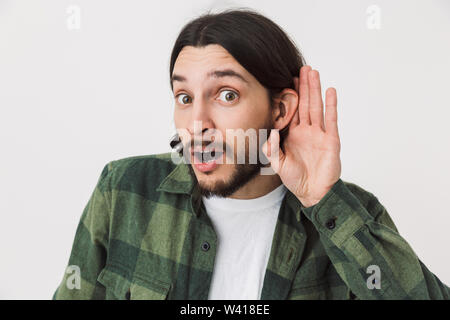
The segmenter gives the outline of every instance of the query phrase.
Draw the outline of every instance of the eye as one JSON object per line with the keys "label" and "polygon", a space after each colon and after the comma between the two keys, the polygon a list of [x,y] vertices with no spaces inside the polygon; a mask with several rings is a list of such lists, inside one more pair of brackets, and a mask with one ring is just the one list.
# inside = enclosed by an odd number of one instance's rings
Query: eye
{"label": "eye", "polygon": [[231,102],[237,98],[238,96],[239,95],[235,92],[231,90],[222,90],[219,97],[222,101],[227,102]]}
{"label": "eye", "polygon": [[188,104],[192,102],[192,98],[186,94],[180,94],[176,96],[177,100],[180,104]]}

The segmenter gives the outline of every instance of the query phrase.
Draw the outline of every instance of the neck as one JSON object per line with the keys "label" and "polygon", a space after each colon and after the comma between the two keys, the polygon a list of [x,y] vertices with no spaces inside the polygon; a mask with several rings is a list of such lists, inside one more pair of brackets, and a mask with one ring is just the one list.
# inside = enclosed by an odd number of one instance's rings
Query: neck
{"label": "neck", "polygon": [[268,175],[263,175],[259,174],[256,176],[246,184],[238,190],[232,194],[229,198],[240,199],[252,199],[260,197],[265,195],[272,191],[276,188],[280,186],[282,182],[278,174]]}

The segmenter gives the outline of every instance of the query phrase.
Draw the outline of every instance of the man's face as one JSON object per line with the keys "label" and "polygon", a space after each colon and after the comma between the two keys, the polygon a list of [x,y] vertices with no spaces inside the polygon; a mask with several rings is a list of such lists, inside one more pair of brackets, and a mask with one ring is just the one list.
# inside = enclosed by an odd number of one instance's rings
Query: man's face
{"label": "man's face", "polygon": [[[258,133],[259,129],[268,129],[272,128],[271,110],[267,90],[220,45],[210,45],[200,48],[187,46],[182,49],[175,63],[172,77],[175,102],[174,121],[177,129],[183,129],[189,132],[192,149],[195,141],[202,140],[202,147],[211,143],[210,137],[205,139],[204,129],[219,131],[223,138],[223,154],[218,164],[203,164],[198,160],[194,159],[195,155],[189,153],[191,173],[195,174],[202,194],[206,196],[215,195],[226,197],[233,193],[259,173],[261,165],[258,157],[257,163],[249,163],[249,139],[245,139],[245,145],[233,138],[234,142],[232,147],[227,142],[227,130],[234,129],[242,129],[244,133],[248,129],[253,129]],[[237,157],[238,149],[245,157],[245,164],[237,163]],[[194,125],[195,121],[201,121],[201,129],[194,132]],[[232,71],[221,74],[217,71]],[[257,146],[261,144],[258,138]],[[230,159],[234,159],[232,164]]]}

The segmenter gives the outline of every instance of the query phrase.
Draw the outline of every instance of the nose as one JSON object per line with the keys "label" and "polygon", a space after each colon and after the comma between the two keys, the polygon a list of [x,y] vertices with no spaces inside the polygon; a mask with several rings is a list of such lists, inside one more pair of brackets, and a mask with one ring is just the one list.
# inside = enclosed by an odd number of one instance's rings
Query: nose
{"label": "nose", "polygon": [[210,129],[214,129],[215,127],[214,122],[211,116],[210,108],[206,102],[201,100],[202,99],[198,99],[193,102],[192,110],[191,119],[189,127],[190,134],[194,137],[194,140],[201,140],[203,135]]}

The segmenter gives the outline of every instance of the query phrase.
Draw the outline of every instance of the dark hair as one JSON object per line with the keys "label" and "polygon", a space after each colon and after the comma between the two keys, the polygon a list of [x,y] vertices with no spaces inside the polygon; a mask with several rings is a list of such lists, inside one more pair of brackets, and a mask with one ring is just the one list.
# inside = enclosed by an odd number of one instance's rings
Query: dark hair
{"label": "dark hair", "polygon": [[276,94],[280,92],[285,88],[295,89],[293,77],[298,77],[300,67],[306,64],[304,59],[296,45],[284,31],[274,22],[253,10],[245,9],[230,9],[216,14],[206,13],[191,21],[182,29],[173,47],[170,62],[170,77],[171,79],[176,59],[184,46],[203,47],[210,44],[218,44],[224,48],[250,73],[268,90],[268,95],[271,103]]}

